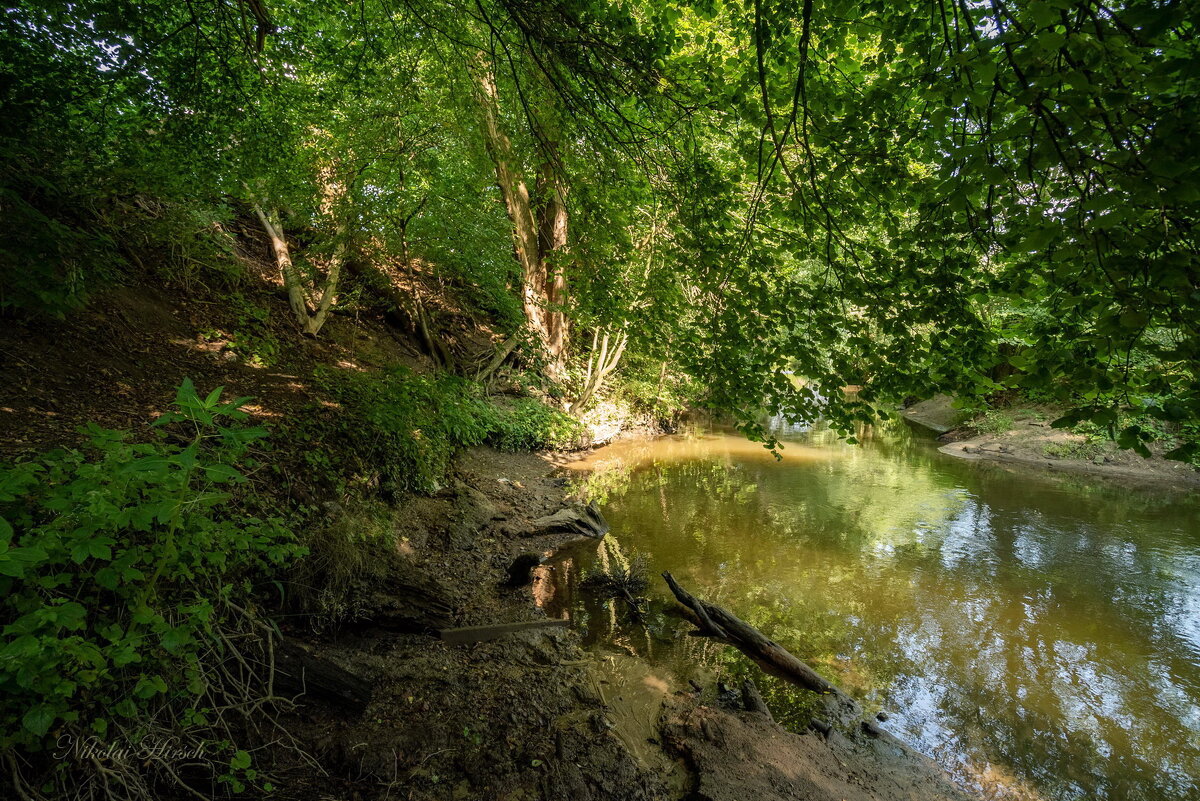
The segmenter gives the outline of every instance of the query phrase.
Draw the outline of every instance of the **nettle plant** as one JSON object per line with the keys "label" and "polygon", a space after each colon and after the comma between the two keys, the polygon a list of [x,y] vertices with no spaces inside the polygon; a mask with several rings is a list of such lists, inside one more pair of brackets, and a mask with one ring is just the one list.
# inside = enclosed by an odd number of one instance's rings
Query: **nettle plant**
{"label": "nettle plant", "polygon": [[[244,426],[246,397],[223,402],[221,387],[202,398],[185,378],[171,411],[154,421],[155,441],[131,443],[127,433],[88,424],[89,445],[83,450],[57,450],[0,472],[0,744],[13,770],[12,781],[32,795],[37,789],[24,776],[38,775],[37,785],[73,782],[71,795],[84,795],[72,770],[91,770],[88,759],[49,761],[45,755],[69,742],[90,741],[137,747],[139,742],[167,739],[206,755],[195,761],[235,788],[252,775],[247,754],[228,747],[237,712],[255,715],[268,695],[263,645],[270,628],[250,610],[254,583],[298,555],[301,550],[282,521],[231,513],[229,501],[249,488],[243,470],[255,467],[250,446],[267,435],[263,428]],[[182,782],[169,758],[159,759],[95,763],[92,785],[119,784],[127,797],[150,797],[157,781]],[[252,666],[264,662],[261,683]]]}

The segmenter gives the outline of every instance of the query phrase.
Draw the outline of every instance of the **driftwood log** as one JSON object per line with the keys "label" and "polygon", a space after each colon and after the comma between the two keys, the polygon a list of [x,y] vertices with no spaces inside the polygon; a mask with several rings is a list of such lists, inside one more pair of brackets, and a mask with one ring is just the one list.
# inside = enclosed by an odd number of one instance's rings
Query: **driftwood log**
{"label": "driftwood log", "polygon": [[274,643],[274,658],[275,666],[274,681],[277,691],[292,696],[302,695],[360,714],[368,705],[372,696],[372,686],[369,681],[312,652],[309,647],[293,640],[284,639]]}
{"label": "driftwood log", "polygon": [[831,709],[839,719],[848,720],[861,714],[858,704],[842,691],[788,651],[722,607],[699,600],[682,588],[669,572],[663,572],[663,577],[677,600],[690,611],[695,623],[699,626],[698,634],[719,639],[737,648],[748,656],[766,672],[823,695],[831,702]]}
{"label": "driftwood log", "polygon": [[453,620],[453,608],[450,599],[451,593],[434,579],[411,572],[404,574],[393,573],[373,589],[363,603],[363,610],[358,618],[349,622],[353,628],[376,627],[390,631],[411,632],[432,632],[448,626]]}
{"label": "driftwood log", "polygon": [[529,535],[556,534],[568,534],[596,539],[601,539],[610,529],[609,525],[602,515],[594,501],[586,506],[568,506],[553,514],[532,521]]}

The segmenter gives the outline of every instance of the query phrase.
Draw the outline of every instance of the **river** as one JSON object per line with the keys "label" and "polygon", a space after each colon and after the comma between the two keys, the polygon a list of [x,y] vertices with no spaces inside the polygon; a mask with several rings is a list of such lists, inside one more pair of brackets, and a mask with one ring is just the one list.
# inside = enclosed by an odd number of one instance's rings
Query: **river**
{"label": "river", "polygon": [[755,672],[733,649],[687,635],[658,573],[669,569],[694,595],[727,606],[860,699],[867,710],[887,713],[884,728],[941,763],[959,780],[987,797],[1052,801],[1099,799],[1130,801],[1200,798],[1200,500],[1186,492],[1127,487],[1092,478],[1073,479],[958,460],[938,453],[931,439],[898,424],[861,431],[862,445],[846,445],[825,429],[785,429],[782,459],[731,432],[712,430],[603,448],[585,462],[587,491],[600,502],[613,530],[600,549],[568,560],[574,583],[598,568],[643,561],[651,578],[644,624],[633,620],[623,604],[573,593],[573,614],[593,649],[637,655],[673,674],[672,682],[756,676],[778,718],[800,726],[807,712],[803,694]]}

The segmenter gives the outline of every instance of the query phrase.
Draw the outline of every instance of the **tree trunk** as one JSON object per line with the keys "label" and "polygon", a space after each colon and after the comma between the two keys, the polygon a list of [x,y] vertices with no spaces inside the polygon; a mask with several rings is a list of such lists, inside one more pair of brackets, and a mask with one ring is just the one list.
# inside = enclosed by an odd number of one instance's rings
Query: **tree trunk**
{"label": "tree trunk", "polygon": [[290,250],[282,231],[277,212],[273,210],[265,212],[257,202],[253,209],[270,240],[273,252],[287,292],[290,307],[301,326],[305,328],[309,318],[307,303],[290,255]]}
{"label": "tree trunk", "polygon": [[556,163],[559,157],[559,146],[557,141],[548,138],[544,144],[546,158],[539,168],[537,196],[542,202],[538,242],[542,267],[538,277],[543,281],[543,293],[546,310],[545,320],[548,351],[556,361],[555,368],[562,369],[567,344],[566,289],[565,266],[562,261],[566,254],[569,221],[566,200],[567,188],[559,176],[560,172]]}
{"label": "tree trunk", "polygon": [[563,259],[567,245],[569,216],[566,205],[566,186],[558,166],[558,144],[553,138],[542,137],[542,161],[538,168],[536,202],[522,173],[511,142],[502,125],[498,90],[492,62],[481,53],[471,65],[486,148],[495,168],[497,180],[513,230],[514,255],[522,269],[522,303],[527,322],[545,350],[552,376],[559,374],[564,364],[568,335],[568,321],[563,308],[568,298]]}
{"label": "tree trunk", "polygon": [[325,323],[335,298],[346,250],[344,232],[339,225],[335,248],[327,272],[324,286],[312,312],[301,281],[296,271],[278,214],[275,210],[264,211],[260,204],[254,203],[254,210],[270,241],[287,293],[290,307],[304,334],[315,337]]}

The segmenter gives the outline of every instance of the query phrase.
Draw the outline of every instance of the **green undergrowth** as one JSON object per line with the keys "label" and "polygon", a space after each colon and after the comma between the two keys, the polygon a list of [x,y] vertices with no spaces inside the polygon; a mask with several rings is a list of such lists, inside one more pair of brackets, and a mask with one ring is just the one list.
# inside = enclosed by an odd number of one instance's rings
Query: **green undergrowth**
{"label": "green undergrowth", "polygon": [[1036,403],[1037,399],[1018,396],[975,409],[975,416],[967,425],[979,433],[997,435],[1010,431],[1023,422],[1030,421],[1069,431],[1084,438],[1082,442],[1046,445],[1046,455],[1062,458],[1092,459],[1106,452],[1111,442],[1121,449],[1130,449],[1146,457],[1156,453],[1200,467],[1200,426],[1174,419],[1172,408],[1166,408],[1154,398],[1146,399],[1135,405],[1104,409],[1094,413],[1092,419],[1079,419],[1079,415],[1065,415],[1061,407]]}
{"label": "green undergrowth", "polygon": [[1048,443],[1043,447],[1043,451],[1046,456],[1062,459],[1069,459],[1092,460],[1105,454],[1106,449],[1103,442],[1085,440],[1081,442]]}
{"label": "green undergrowth", "polygon": [[982,434],[1000,434],[1012,429],[1015,424],[1015,418],[1011,413],[998,409],[989,409],[970,422],[971,428]]}
{"label": "green undergrowth", "polygon": [[[194,763],[209,766],[209,781],[223,782],[236,791],[249,777],[249,757],[229,744],[239,710],[263,710],[254,694],[267,691],[228,671],[230,660],[253,661],[267,623],[252,611],[262,591],[273,593],[268,579],[303,552],[289,528],[280,517],[253,515],[255,490],[245,474],[258,466],[256,454],[267,431],[245,425],[244,398],[223,402],[220,387],[202,398],[186,379],[175,398],[174,410],[156,419],[150,442],[133,442],[130,433],[87,426],[88,444],[79,450],[56,450],[26,462],[0,468],[0,750],[18,748],[31,755],[28,765],[43,767],[36,786],[67,787],[91,762],[45,757],[64,743],[92,742],[134,749],[167,739],[197,755]],[[164,752],[138,763],[115,763],[108,780],[124,784],[131,795],[151,796],[148,775],[170,773],[172,754]]]}
{"label": "green undergrowth", "polygon": [[[399,367],[374,374],[318,369],[316,379],[342,406],[334,415],[309,416],[299,423],[293,435],[301,441],[315,444],[306,456],[311,467],[341,483],[358,481],[377,485],[386,497],[405,492],[432,492],[439,487],[454,454],[463,448],[486,444],[508,451],[571,448],[579,438],[581,426],[570,416],[530,397],[496,400],[487,396],[478,382],[444,373],[419,375],[407,368]],[[342,443],[337,452],[347,454],[344,460],[331,455],[329,449],[319,445],[332,439]]]}

